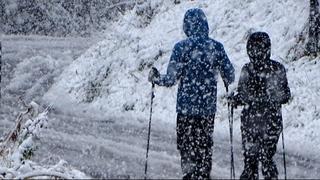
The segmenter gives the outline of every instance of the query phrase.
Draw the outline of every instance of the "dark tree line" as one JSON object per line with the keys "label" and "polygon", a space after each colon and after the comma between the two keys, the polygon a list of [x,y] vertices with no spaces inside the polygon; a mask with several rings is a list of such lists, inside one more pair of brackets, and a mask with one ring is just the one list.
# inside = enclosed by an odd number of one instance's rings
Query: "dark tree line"
{"label": "dark tree line", "polygon": [[130,0],[0,0],[0,31],[9,34],[33,34],[52,35],[63,36],[73,34],[80,34],[84,35],[95,30],[98,31],[104,28],[108,21],[116,19],[122,13],[128,9],[131,9],[134,5],[134,1]]}

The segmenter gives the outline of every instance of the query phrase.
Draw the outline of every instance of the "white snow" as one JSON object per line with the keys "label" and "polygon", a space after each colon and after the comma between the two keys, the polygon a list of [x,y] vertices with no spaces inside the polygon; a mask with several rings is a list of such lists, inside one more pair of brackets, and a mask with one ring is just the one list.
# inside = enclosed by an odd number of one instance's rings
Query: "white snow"
{"label": "white snow", "polygon": [[[147,122],[150,103],[150,85],[147,81],[147,75],[152,63],[164,73],[174,44],[185,37],[182,31],[182,19],[186,10],[193,7],[199,7],[204,10],[208,18],[210,29],[210,36],[222,42],[236,70],[236,77],[239,77],[239,72],[243,64],[249,61],[246,52],[246,39],[249,33],[255,31],[267,31],[272,38],[272,57],[276,60],[284,63],[288,70],[288,77],[293,96],[293,100],[283,108],[284,116],[285,135],[290,151],[311,155],[309,151],[301,152],[294,147],[301,146],[309,146],[315,156],[320,149],[316,128],[319,124],[319,111],[316,106],[319,98],[316,93],[320,86],[316,80],[311,81],[306,79],[305,73],[309,73],[309,78],[316,79],[318,65],[305,58],[301,59],[296,62],[291,62],[293,54],[289,52],[297,43],[300,34],[304,31],[308,16],[308,5],[303,1],[285,0],[242,1],[222,0],[215,1],[184,1],[179,5],[173,6],[171,2],[163,1],[161,6],[155,6],[157,13],[149,25],[143,29],[138,26],[139,22],[134,10],[126,14],[122,20],[111,25],[105,33],[105,40],[92,47],[74,62],[63,72],[58,81],[44,97],[49,101],[58,104],[65,103],[82,106],[88,109],[99,110],[111,116],[126,116],[130,119],[139,117]],[[154,110],[154,119],[168,122],[175,123],[175,111],[176,87],[168,88],[156,87]],[[218,93],[219,99],[216,120],[216,136],[227,137],[227,114],[225,101],[223,97],[224,89],[220,80]],[[236,140],[240,141],[239,118],[240,110],[236,110],[235,119],[235,132]],[[304,62],[303,66],[299,65]]]}
{"label": "white snow", "polygon": [[[63,152],[62,156],[68,157],[69,161],[90,167],[93,173],[102,168],[107,177],[124,177],[128,174],[132,177],[141,179],[143,172],[142,167],[145,150],[145,135],[148,123],[151,85],[147,80],[147,76],[152,64],[165,74],[172,49],[175,43],[185,38],[182,28],[183,16],[188,8],[199,7],[204,10],[208,18],[210,29],[210,37],[222,42],[236,70],[236,79],[238,79],[241,68],[249,60],[246,51],[246,44],[248,33],[255,31],[267,31],[272,39],[272,58],[284,64],[288,71],[288,78],[293,98],[288,105],[283,106],[284,132],[291,170],[291,177],[316,177],[317,173],[309,174],[297,165],[291,165],[301,157],[318,161],[320,157],[320,134],[318,130],[320,126],[320,114],[319,105],[320,99],[319,58],[311,59],[298,55],[299,59],[293,62],[293,57],[303,50],[304,41],[301,41],[301,34],[305,36],[309,6],[305,1],[285,0],[262,0],[258,1],[246,0],[239,1],[229,0],[215,0],[183,1],[178,5],[173,5],[172,1],[158,0],[153,2],[152,7],[155,13],[149,25],[141,26],[145,21],[144,17],[137,16],[134,9],[109,26],[104,33],[104,39],[90,48],[74,61],[69,58],[65,59],[55,58],[45,54],[27,58],[18,65],[13,76],[12,82],[6,88],[15,92],[21,89],[25,89],[26,96],[31,97],[44,94],[43,100],[49,104],[53,104],[55,108],[67,113],[63,115],[54,115],[53,127],[44,136],[50,148],[58,151],[49,153],[53,154]],[[161,178],[180,177],[179,158],[175,149],[174,135],[175,121],[175,108],[177,87],[170,88],[156,87],[153,120],[153,148],[150,154],[150,177]],[[227,109],[224,86],[219,79],[218,88],[218,101],[214,137],[216,138],[213,177],[228,178],[228,151],[229,130],[227,116]],[[242,109],[236,109],[235,113],[234,136],[237,149],[236,154],[236,168],[242,166],[240,126],[239,116]],[[55,82],[48,92],[42,85],[44,81],[51,78]],[[103,125],[106,119],[117,122]],[[81,162],[73,157],[80,154]],[[28,68],[37,70],[36,72],[27,70]],[[33,81],[31,86],[25,81]],[[278,148],[281,153],[281,143]],[[103,159],[109,162],[99,162]],[[46,152],[49,148],[41,151]],[[59,60],[58,63],[51,62]],[[235,81],[233,88],[237,85]]]}
{"label": "white snow", "polygon": [[48,111],[47,109],[40,113],[39,112],[39,105],[34,102],[31,102],[26,112],[20,113],[16,121],[16,126],[12,130],[6,137],[4,141],[0,142],[1,153],[0,162],[1,167],[0,170],[0,178],[5,179],[18,179],[37,178],[60,177],[67,179],[71,179],[88,178],[85,174],[75,169],[69,165],[66,161],[60,160],[60,162],[53,166],[47,166],[49,165],[42,166],[30,160],[32,154],[36,149],[35,141],[39,137],[42,130],[47,127],[48,121]]}

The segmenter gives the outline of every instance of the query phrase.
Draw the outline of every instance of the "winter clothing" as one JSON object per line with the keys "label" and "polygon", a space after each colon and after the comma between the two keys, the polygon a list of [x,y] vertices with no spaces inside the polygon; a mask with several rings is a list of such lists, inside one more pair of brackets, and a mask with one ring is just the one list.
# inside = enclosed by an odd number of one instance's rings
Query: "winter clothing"
{"label": "winter clothing", "polygon": [[247,49],[250,60],[250,63],[245,64],[241,73],[238,86],[238,94],[235,96],[234,101],[237,105],[245,105],[244,109],[242,110],[241,121],[242,142],[244,151],[244,170],[240,178],[243,179],[258,179],[258,166],[259,160],[262,164],[262,172],[265,178],[277,178],[278,174],[277,168],[273,158],[276,152],[276,147],[280,134],[282,131],[282,122],[281,105],[287,103],[289,100],[291,95],[286,76],[286,72],[284,66],[278,62],[274,61],[270,59],[271,45],[270,39],[267,33],[261,32],[256,32],[251,35],[248,40]]}
{"label": "winter clothing", "polygon": [[181,154],[181,164],[183,175],[183,179],[209,179],[212,166],[212,150],[213,142],[212,135],[214,128],[214,115],[201,117],[197,116],[190,116],[181,114],[177,114],[177,129],[176,127],[177,134],[177,147]]}
{"label": "winter clothing", "polygon": [[213,142],[212,138],[214,117],[216,110],[217,74],[220,73],[225,84],[228,85],[234,81],[234,69],[224,49],[222,44],[208,37],[209,29],[205,14],[201,9],[190,9],[185,14],[183,26],[184,31],[188,38],[177,43],[174,47],[169,63],[166,74],[158,76],[156,71],[152,70],[149,75],[149,80],[158,85],[170,87],[179,82],[176,110],[178,114],[177,119],[177,145],[181,155],[181,163],[184,179],[208,179],[210,174],[212,161],[212,148]]}
{"label": "winter clothing", "polygon": [[176,110],[179,114],[201,116],[214,115],[216,111],[217,76],[220,71],[223,81],[228,85],[234,81],[234,69],[225,52],[222,44],[208,37],[208,33],[209,29],[205,14],[201,9],[192,9],[187,11],[185,15],[183,29],[188,38],[177,43],[174,47],[167,70],[167,73],[154,80],[155,84],[168,87],[172,86],[179,81]]}

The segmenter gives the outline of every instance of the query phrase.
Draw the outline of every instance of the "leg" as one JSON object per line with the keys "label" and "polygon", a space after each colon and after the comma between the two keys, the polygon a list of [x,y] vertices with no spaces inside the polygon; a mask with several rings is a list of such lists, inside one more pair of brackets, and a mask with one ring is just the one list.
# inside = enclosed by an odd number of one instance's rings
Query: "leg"
{"label": "leg", "polygon": [[192,130],[193,128],[193,121],[195,120],[190,117],[184,115],[178,114],[177,119],[177,129],[176,127],[177,135],[177,147],[180,153],[181,157],[181,166],[183,175],[183,179],[190,179],[193,177],[196,170],[196,159],[194,150],[192,146],[192,144],[194,137]]}
{"label": "leg", "polygon": [[277,147],[277,144],[279,136],[269,136],[269,139],[265,140],[262,153],[261,152],[262,174],[264,175],[265,179],[278,179],[278,171],[276,165],[276,164],[273,159],[274,154],[275,155]]}
{"label": "leg", "polygon": [[244,169],[241,175],[240,174],[240,179],[248,179],[252,180],[259,179],[258,173],[258,169],[259,161],[258,162],[257,157],[250,157],[248,156],[244,158]]}
{"label": "leg", "polygon": [[210,174],[212,167],[212,153],[213,141],[212,136],[214,128],[214,117],[206,117],[202,118],[199,118],[196,125],[195,126],[195,132],[196,138],[195,145],[196,143],[195,149],[197,158],[196,173],[196,177],[194,178],[201,179],[210,179]]}
{"label": "leg", "polygon": [[202,153],[202,158],[200,162],[200,167],[199,169],[200,173],[200,177],[202,177],[204,179],[210,179],[210,174],[212,167],[212,148],[210,147],[211,148],[204,149]]}
{"label": "leg", "polygon": [[270,112],[267,113],[267,128],[266,135],[264,136],[261,149],[262,149],[261,153],[262,173],[264,175],[265,179],[278,179],[278,172],[276,164],[274,160],[273,161],[273,157],[275,154],[277,149],[277,145],[279,138],[280,135],[282,131],[282,122],[281,111],[280,111],[276,109],[270,109]]}
{"label": "leg", "polygon": [[180,151],[181,159],[181,166],[183,174],[183,179],[194,179],[196,169],[196,165],[195,161],[196,161],[194,156],[191,155],[193,154],[188,151]]}
{"label": "leg", "polygon": [[194,117],[179,115],[178,113],[177,124],[177,145],[181,155],[181,165],[184,178],[189,179],[209,179],[212,166],[212,151],[213,141],[212,137],[214,122],[214,116],[208,117]]}
{"label": "leg", "polygon": [[258,157],[258,147],[259,149],[257,142],[254,142],[252,138],[246,134],[245,136],[243,132],[242,139],[244,154],[243,152],[244,158],[244,169],[240,177],[240,179],[248,179],[252,180],[255,179],[259,179],[259,175],[258,168],[259,164]]}
{"label": "leg", "polygon": [[259,136],[255,128],[250,126],[252,125],[251,124],[246,122],[247,118],[246,116],[242,116],[241,119],[241,127],[242,143],[244,159],[244,169],[240,177],[240,179],[259,179],[259,174],[258,169],[259,163],[258,159],[259,143]]}

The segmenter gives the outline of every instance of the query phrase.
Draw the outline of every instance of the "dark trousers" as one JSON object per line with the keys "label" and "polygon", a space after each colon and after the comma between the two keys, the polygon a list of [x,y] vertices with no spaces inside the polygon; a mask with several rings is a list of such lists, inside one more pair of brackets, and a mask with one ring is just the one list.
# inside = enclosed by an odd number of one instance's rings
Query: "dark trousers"
{"label": "dark trousers", "polygon": [[244,152],[244,169],[239,179],[259,179],[259,162],[261,162],[262,168],[262,173],[265,179],[278,179],[278,171],[275,163],[273,159],[277,149],[277,145],[282,128],[281,122],[282,120],[281,114],[278,110],[270,109],[265,109],[260,112],[254,108],[253,110],[249,109],[250,110],[244,110],[241,119],[241,124],[242,144]]}
{"label": "dark trousers", "polygon": [[181,157],[181,164],[183,175],[183,179],[209,179],[212,166],[212,152],[213,140],[212,136],[214,128],[214,115],[210,116],[201,117],[178,114],[177,117],[177,128],[176,126],[177,134],[177,147],[180,153]]}

